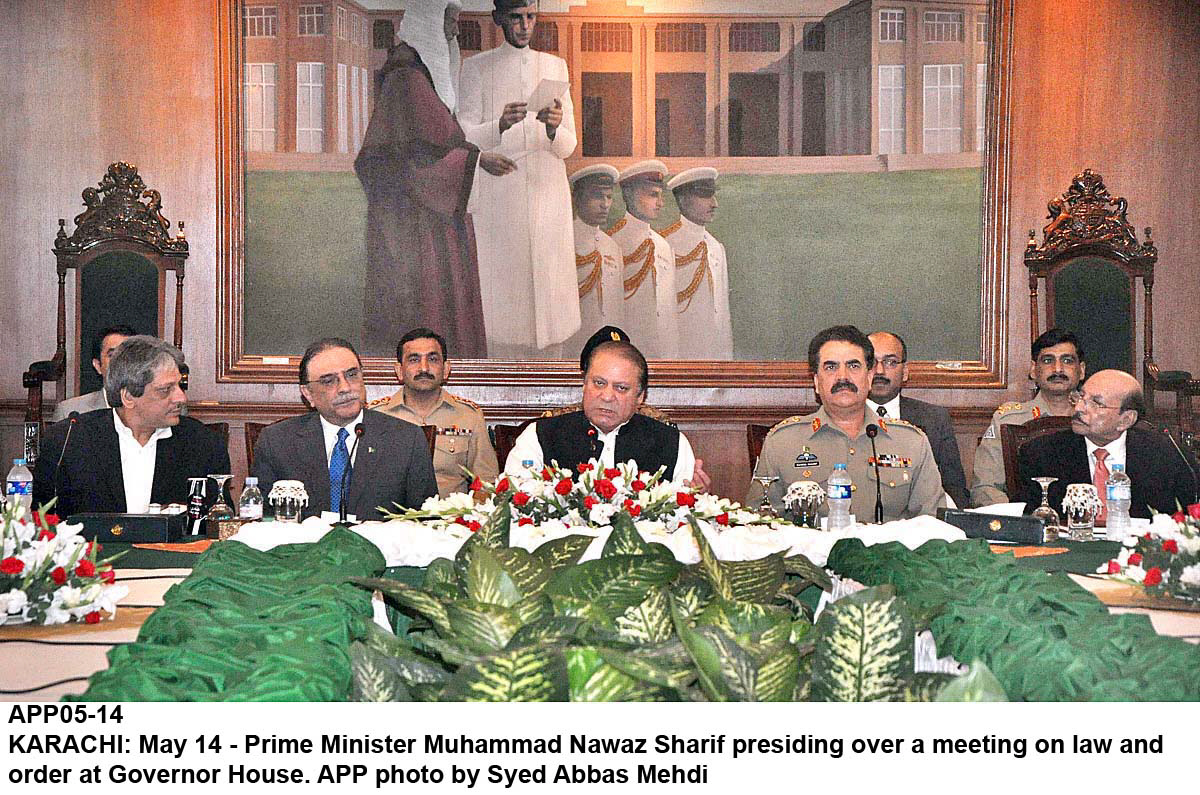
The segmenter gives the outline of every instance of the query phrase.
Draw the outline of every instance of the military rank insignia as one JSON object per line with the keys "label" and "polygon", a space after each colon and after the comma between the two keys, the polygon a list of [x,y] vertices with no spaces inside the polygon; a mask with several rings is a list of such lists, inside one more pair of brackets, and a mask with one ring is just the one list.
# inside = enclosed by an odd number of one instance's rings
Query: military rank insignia
{"label": "military rank insignia", "polygon": [[[820,466],[819,458],[806,446],[801,453],[797,455],[793,467],[810,469]],[[805,475],[807,478],[808,474],[806,471]]]}
{"label": "military rank insignia", "polygon": [[1034,406],[1031,409],[1032,417],[1035,419],[1040,418],[1042,413],[1040,407]]}
{"label": "military rank insignia", "polygon": [[815,432],[820,429],[822,424],[820,418],[814,418],[811,423],[812,431]]}
{"label": "military rank insignia", "polygon": [[912,465],[912,459],[894,454],[889,454],[885,453],[878,456],[878,458],[872,457],[868,459],[868,463],[873,465],[877,463],[880,468],[910,468]]}
{"label": "military rank insignia", "polygon": [[439,435],[461,437],[472,435],[472,430],[468,428],[461,428],[455,425],[445,428],[439,427],[438,430]]}

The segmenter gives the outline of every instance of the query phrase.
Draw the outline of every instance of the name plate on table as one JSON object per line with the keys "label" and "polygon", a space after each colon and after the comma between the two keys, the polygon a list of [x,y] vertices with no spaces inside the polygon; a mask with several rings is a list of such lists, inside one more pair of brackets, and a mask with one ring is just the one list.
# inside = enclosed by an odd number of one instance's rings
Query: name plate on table
{"label": "name plate on table", "polygon": [[1008,516],[951,509],[939,509],[937,514],[939,519],[964,531],[968,538],[982,538],[994,543],[1009,543],[1027,545],[1043,545],[1045,536],[1045,525],[1041,519],[1030,516]]}
{"label": "name plate on table", "polygon": [[67,522],[83,524],[81,535],[85,538],[102,542],[139,543],[171,542],[179,541],[187,531],[188,516],[186,512],[173,514],[86,513],[80,513],[68,517]]}

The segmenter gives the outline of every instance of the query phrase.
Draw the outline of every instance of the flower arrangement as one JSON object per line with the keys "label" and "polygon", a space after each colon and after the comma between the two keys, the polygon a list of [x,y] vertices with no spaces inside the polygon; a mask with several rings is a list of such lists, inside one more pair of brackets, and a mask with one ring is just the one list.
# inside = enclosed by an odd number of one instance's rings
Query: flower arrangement
{"label": "flower arrangement", "polygon": [[1099,568],[1098,573],[1144,586],[1147,593],[1200,601],[1200,502],[1172,515],[1158,514],[1154,516],[1149,529],[1144,535],[1127,537],[1119,555]]}
{"label": "flower arrangement", "polygon": [[74,619],[97,624],[106,612],[115,616],[116,603],[129,592],[126,586],[116,585],[112,562],[116,557],[97,560],[100,544],[86,540],[79,535],[80,525],[61,524],[54,514],[36,511],[26,518],[23,505],[15,504],[6,507],[0,515],[0,624],[32,622],[48,625],[66,623]]}

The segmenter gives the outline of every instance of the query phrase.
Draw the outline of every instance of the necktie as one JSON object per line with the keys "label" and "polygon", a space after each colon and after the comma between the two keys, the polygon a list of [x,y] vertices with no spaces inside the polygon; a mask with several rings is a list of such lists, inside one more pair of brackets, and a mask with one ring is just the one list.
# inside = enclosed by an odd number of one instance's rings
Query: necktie
{"label": "necktie", "polygon": [[882,405],[877,407],[876,412],[880,418],[886,417],[888,413],[886,407]]}
{"label": "necktie", "polygon": [[1110,473],[1105,463],[1109,451],[1099,447],[1093,452],[1096,462],[1093,474],[1093,483],[1097,490],[1101,507],[1095,521],[1097,525],[1105,524],[1107,511],[1106,500],[1106,483]]}
{"label": "necktie", "polygon": [[340,512],[342,500],[342,483],[343,477],[350,464],[346,440],[348,433],[345,428],[339,428],[337,436],[337,440],[329,464],[331,504],[331,511]]}

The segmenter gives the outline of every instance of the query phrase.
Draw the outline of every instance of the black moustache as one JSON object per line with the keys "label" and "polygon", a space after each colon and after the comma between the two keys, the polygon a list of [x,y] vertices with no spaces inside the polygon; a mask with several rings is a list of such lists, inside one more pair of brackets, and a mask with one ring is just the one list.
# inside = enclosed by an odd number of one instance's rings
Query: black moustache
{"label": "black moustache", "polygon": [[873,378],[872,383],[874,385],[890,384],[891,380],[883,376],[877,376]]}
{"label": "black moustache", "polygon": [[1083,422],[1082,413],[1077,411],[1072,415],[1072,420],[1075,421]]}
{"label": "black moustache", "polygon": [[1047,378],[1048,381],[1065,381],[1069,380],[1067,376],[1063,375],[1052,375]]}
{"label": "black moustache", "polygon": [[831,394],[842,390],[847,389],[855,393],[858,391],[856,385],[847,381],[842,381],[836,383],[831,390]]}

